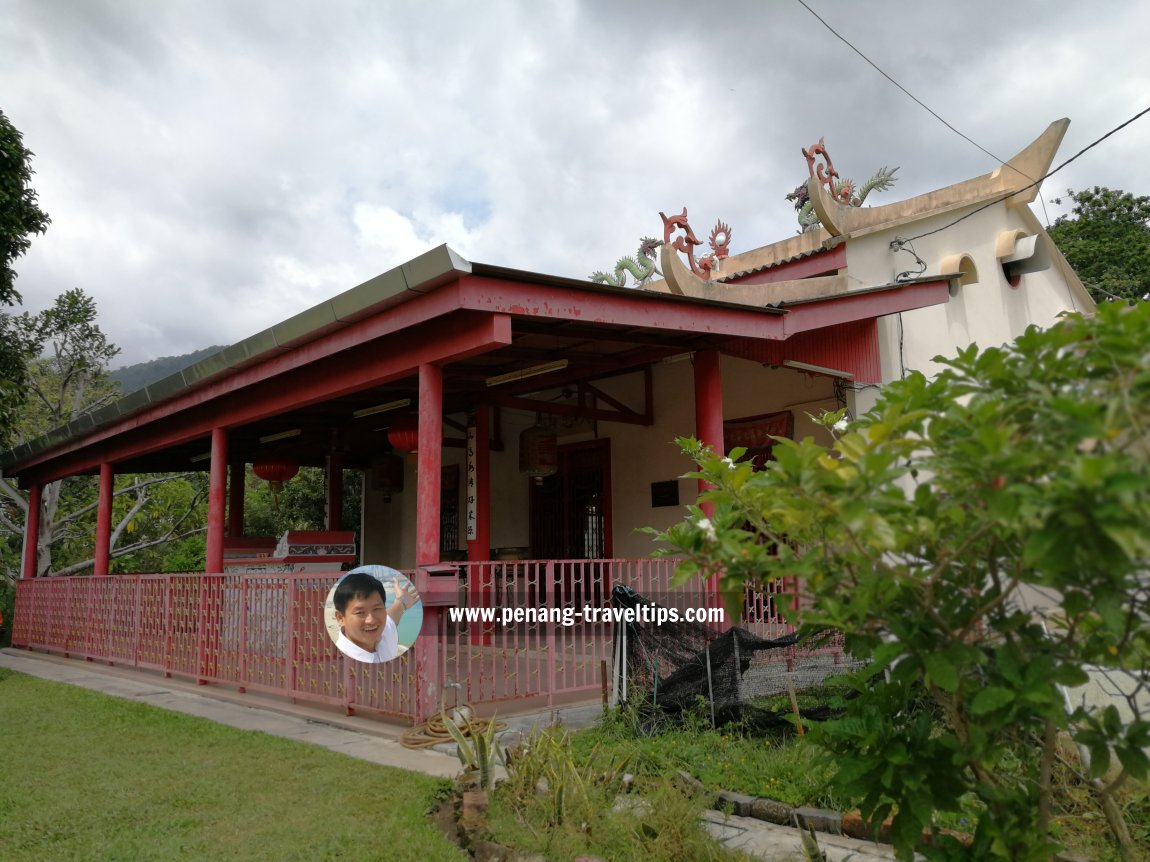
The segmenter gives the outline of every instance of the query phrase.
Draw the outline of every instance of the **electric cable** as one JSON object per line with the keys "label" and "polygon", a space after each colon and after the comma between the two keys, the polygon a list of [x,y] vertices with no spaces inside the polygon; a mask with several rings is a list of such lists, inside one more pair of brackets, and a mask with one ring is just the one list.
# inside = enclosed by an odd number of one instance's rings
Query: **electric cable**
{"label": "electric cable", "polygon": [[922,238],[941,232],[986,209],[1038,185],[1114,134],[1150,112],[1149,106],[1109,131],[1042,176],[1023,187],[1009,192],[992,200],[947,224],[933,230],[922,233],[906,239],[902,238],[897,238],[891,242],[891,247],[895,248]]}
{"label": "electric cable", "polygon": [[1005,162],[952,125],[931,108],[911,93],[895,79],[876,64],[838,32],[803,0],[796,0],[804,8],[835,36],[902,92],[952,131],[1000,164],[1005,164]]}

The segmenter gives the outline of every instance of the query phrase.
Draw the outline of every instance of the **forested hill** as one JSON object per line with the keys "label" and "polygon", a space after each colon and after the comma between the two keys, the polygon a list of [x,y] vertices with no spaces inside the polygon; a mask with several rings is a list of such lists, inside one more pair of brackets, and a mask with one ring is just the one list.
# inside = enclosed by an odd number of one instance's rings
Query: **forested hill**
{"label": "forested hill", "polygon": [[197,362],[222,348],[221,346],[211,346],[182,355],[162,357],[149,361],[126,366],[109,372],[110,378],[121,384],[122,392],[127,393],[140,389]]}

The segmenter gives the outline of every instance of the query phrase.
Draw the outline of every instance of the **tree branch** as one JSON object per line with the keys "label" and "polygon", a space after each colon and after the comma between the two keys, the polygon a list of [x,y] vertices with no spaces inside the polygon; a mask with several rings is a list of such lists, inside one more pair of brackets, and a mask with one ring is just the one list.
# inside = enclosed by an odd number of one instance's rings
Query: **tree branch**
{"label": "tree branch", "polygon": [[[159,538],[143,541],[111,551],[110,557],[114,559],[170,541],[176,541],[205,531],[207,527],[198,527],[176,535],[167,534]],[[52,576],[67,576],[91,567],[94,563],[94,557],[70,565],[54,572]]]}
{"label": "tree branch", "polygon": [[[133,493],[140,489],[168,482],[178,478],[184,478],[191,474],[185,473],[160,476],[117,489],[113,490],[113,499],[128,493]],[[89,513],[97,508],[98,500],[73,510],[58,520],[57,524],[64,524],[72,522],[78,518]]]}
{"label": "tree branch", "polygon": [[111,533],[109,543],[111,547],[115,547],[124,530],[147,503],[150,499],[146,491],[147,485],[143,484],[137,478],[134,485],[126,489],[136,493],[136,500],[126,513],[119,521]]}
{"label": "tree branch", "polygon": [[26,519],[28,510],[28,503],[27,498],[4,477],[0,475],[0,492],[14,503],[22,512]]}

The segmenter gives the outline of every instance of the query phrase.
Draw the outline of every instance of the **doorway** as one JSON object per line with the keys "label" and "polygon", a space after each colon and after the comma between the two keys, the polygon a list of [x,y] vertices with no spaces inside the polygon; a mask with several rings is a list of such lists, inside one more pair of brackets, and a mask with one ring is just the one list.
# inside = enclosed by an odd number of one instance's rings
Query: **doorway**
{"label": "doorway", "polygon": [[[558,446],[557,472],[537,483],[532,480],[530,496],[530,537],[532,558],[544,560],[602,560],[612,555],[611,528],[610,457],[609,438]],[[585,600],[600,603],[609,592],[609,584],[605,583],[606,572],[594,563],[573,563],[556,570],[551,588],[553,599],[562,604],[572,601],[578,604]]]}

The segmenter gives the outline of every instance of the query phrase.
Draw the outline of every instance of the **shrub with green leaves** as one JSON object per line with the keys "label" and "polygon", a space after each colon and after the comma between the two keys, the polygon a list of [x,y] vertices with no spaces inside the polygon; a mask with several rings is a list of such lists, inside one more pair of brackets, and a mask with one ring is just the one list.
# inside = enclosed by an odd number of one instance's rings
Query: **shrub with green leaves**
{"label": "shrub with green leaves", "polygon": [[[762,472],[686,439],[680,441],[712,488],[699,498],[714,507],[709,518],[700,508],[658,537],[687,558],[677,570],[680,581],[717,574],[730,611],[739,613],[744,585],[798,575],[805,591],[800,621],[809,629],[832,628],[844,632],[849,652],[870,664],[852,680],[860,693],[843,717],[818,731],[817,740],[837,755],[839,788],[877,820],[893,812],[893,839],[902,860],[916,849],[931,859],[1048,860],[1056,848],[1050,832],[1053,764],[1065,753],[1059,737],[1068,734],[1088,753],[1088,772],[1125,858],[1137,858],[1112,794],[1127,779],[1146,780],[1150,726],[1137,707],[1147,701],[1150,568],[1150,305],[1100,307],[1097,317],[1068,316],[1048,330],[1030,329],[1007,348],[965,349],[932,380],[917,372],[884,388],[870,413],[852,422],[841,411],[821,418],[832,444],[779,439],[775,459]],[[958,811],[972,793],[985,808],[969,847],[940,834],[924,841],[939,812]],[[1125,703],[1082,707],[1080,693],[1098,667],[1124,676],[1130,694]]]}

